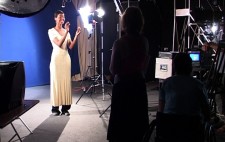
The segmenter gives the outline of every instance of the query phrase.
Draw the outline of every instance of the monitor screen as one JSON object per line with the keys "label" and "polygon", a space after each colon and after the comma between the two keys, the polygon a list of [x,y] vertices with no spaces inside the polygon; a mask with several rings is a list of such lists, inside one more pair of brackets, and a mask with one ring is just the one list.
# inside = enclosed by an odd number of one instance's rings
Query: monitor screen
{"label": "monitor screen", "polygon": [[188,53],[192,60],[192,66],[195,67],[200,67],[201,58],[201,54],[200,51],[188,51]]}
{"label": "monitor screen", "polygon": [[193,62],[199,62],[200,60],[200,54],[198,53],[189,53],[189,55],[191,58]]}

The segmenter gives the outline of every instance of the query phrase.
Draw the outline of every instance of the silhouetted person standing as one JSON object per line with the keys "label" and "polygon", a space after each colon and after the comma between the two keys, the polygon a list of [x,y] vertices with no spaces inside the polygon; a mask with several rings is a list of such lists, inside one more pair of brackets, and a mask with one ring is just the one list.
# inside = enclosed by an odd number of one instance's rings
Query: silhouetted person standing
{"label": "silhouetted person standing", "polygon": [[122,27],[124,31],[124,35],[119,39],[115,41],[112,50],[110,69],[111,72],[114,76],[114,84],[112,92],[111,112],[109,122],[107,139],[111,142],[140,142],[143,138],[144,133],[148,127],[149,122],[148,113],[148,104],[146,87],[145,80],[145,72],[148,65],[149,55],[149,48],[148,41],[141,33],[143,26],[144,22],[142,14],[139,8],[135,7],[128,7],[124,13],[122,17]]}

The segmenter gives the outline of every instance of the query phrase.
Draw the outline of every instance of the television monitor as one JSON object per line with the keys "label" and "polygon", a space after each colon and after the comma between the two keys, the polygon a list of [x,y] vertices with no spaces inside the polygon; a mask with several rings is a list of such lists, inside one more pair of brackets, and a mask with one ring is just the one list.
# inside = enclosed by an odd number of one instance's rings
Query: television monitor
{"label": "television monitor", "polygon": [[0,98],[1,96],[0,103],[0,114],[6,113],[7,112],[17,107],[22,105],[24,100],[25,92],[25,76],[24,63],[21,61],[0,61]]}
{"label": "television monitor", "polygon": [[199,67],[201,62],[201,55],[200,51],[188,51],[188,53],[192,60],[192,66],[195,67]]}

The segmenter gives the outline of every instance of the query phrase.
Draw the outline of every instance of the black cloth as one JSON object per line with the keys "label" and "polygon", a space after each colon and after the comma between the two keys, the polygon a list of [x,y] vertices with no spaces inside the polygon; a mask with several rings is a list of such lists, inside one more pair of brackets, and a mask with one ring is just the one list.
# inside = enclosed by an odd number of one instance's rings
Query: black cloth
{"label": "black cloth", "polygon": [[111,111],[109,122],[107,138],[110,142],[138,142],[142,141],[144,134],[146,131],[148,127],[149,123],[148,110],[147,93],[146,88],[145,79],[141,77],[133,77],[127,78],[129,77],[121,77],[117,83],[115,83],[112,90]]}

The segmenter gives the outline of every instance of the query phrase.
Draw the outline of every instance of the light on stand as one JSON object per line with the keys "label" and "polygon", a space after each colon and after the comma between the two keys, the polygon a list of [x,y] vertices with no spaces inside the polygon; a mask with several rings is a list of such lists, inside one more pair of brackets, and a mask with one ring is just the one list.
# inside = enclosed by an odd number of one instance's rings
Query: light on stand
{"label": "light on stand", "polygon": [[66,2],[71,2],[71,0],[62,0],[62,4],[61,7],[64,8],[65,8]]}
{"label": "light on stand", "polygon": [[100,8],[96,10],[97,14],[98,17],[101,18],[105,15],[105,11],[101,8]]}
{"label": "light on stand", "polygon": [[209,40],[209,41],[217,43],[222,39],[223,31],[223,25],[219,24],[221,23],[214,22],[212,23],[206,23],[203,28],[204,28],[205,33],[204,33]]}
{"label": "light on stand", "polygon": [[89,33],[91,33],[92,28],[92,24],[89,23],[89,17],[91,14],[90,10],[91,10],[89,6],[85,6],[85,7],[79,9],[81,10],[78,10],[81,16],[83,22],[84,28],[86,28]]}
{"label": "light on stand", "polygon": [[95,21],[100,22],[100,31],[101,41],[100,46],[101,44],[101,51],[100,49],[101,53],[101,74],[99,75],[101,79],[101,84],[102,90],[103,100],[105,99],[104,90],[104,71],[103,64],[104,66],[103,62],[104,58],[103,57],[103,50],[104,52],[103,43],[103,19],[102,19],[105,14],[105,12],[102,8],[98,8],[100,9],[95,10],[94,15],[95,19],[93,20],[97,20]]}
{"label": "light on stand", "polygon": [[65,0],[62,0],[62,4],[61,7],[64,8],[65,8]]}
{"label": "light on stand", "polygon": [[96,23],[92,23],[94,22],[100,22],[102,17],[104,16],[105,12],[104,10],[100,8],[96,10],[93,12],[91,12],[91,9],[88,5],[82,8],[79,9],[81,10],[78,10],[81,16],[83,22],[84,28],[86,28],[89,33],[91,33],[93,27],[94,26],[92,25]]}
{"label": "light on stand", "polygon": [[[98,9],[92,12],[90,11],[90,7],[88,6],[86,6],[82,8],[81,7],[79,11],[81,18],[83,22],[84,28],[86,28],[88,31],[90,35],[92,30],[93,31],[94,39],[94,46],[96,46],[95,41],[97,41],[95,36],[96,28],[97,23],[100,23],[101,29],[100,28],[101,44],[100,42],[101,48],[101,67],[101,72],[91,85],[89,87],[80,97],[76,103],[77,104],[81,98],[82,98],[83,94],[87,93],[90,89],[91,87],[93,90],[96,85],[100,85],[98,81],[100,77],[101,78],[101,82],[103,98],[104,101],[104,84],[103,67],[103,26],[102,17],[103,17],[105,13],[103,9]],[[94,57],[91,57],[94,59],[93,64],[94,62],[94,76],[95,78],[95,55],[95,48],[97,47],[94,47]]]}
{"label": "light on stand", "polygon": [[214,23],[213,22],[213,26],[211,27],[211,31],[212,31],[214,35],[218,29],[218,25]]}

